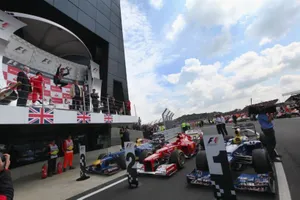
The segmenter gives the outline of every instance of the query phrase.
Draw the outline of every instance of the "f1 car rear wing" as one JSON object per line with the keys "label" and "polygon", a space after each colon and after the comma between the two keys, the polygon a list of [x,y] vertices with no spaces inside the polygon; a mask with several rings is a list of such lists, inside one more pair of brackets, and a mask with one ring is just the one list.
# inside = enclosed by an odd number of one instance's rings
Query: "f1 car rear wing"
{"label": "f1 car rear wing", "polygon": [[243,123],[245,124],[240,124],[233,127],[233,129],[238,129],[239,127],[241,134],[243,134],[249,137],[255,137],[260,135],[257,133],[255,125],[252,123]]}
{"label": "f1 car rear wing", "polygon": [[163,135],[165,139],[165,140],[169,140],[177,136],[179,132],[180,134],[182,131],[180,127],[175,127],[177,128],[168,129],[164,131],[157,132],[153,134],[154,138],[156,135],[161,135],[159,136]]}

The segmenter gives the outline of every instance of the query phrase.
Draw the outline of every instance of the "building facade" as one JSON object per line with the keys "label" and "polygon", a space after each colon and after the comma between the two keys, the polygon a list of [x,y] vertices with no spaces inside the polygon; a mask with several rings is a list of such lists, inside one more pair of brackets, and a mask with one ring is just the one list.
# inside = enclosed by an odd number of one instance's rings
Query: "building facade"
{"label": "building facade", "polygon": [[114,93],[114,86],[117,90],[120,87],[122,87],[124,95],[124,99],[128,101],[128,93],[127,80],[123,37],[122,26],[121,13],[120,0],[44,0],[54,7],[82,25],[99,36],[105,40],[109,43],[108,61],[107,84],[107,94],[116,96],[116,92]]}

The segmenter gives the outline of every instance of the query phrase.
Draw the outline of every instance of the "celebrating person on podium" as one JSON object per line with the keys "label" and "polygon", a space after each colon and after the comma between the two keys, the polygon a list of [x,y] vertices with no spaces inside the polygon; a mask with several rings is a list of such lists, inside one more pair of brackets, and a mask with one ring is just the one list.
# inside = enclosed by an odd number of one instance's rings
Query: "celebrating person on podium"
{"label": "celebrating person on podium", "polygon": [[64,159],[63,170],[65,173],[67,166],[68,165],[69,165],[69,169],[74,169],[73,164],[73,148],[74,146],[73,141],[70,135],[67,137],[69,138],[64,141],[63,149],[64,153]]}

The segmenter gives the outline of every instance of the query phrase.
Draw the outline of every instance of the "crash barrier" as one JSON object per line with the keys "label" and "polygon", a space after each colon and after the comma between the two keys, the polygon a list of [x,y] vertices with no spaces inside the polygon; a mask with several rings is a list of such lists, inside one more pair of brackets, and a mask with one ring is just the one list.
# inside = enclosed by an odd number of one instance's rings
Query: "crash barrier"
{"label": "crash barrier", "polygon": [[[121,144],[120,135],[120,128],[116,128],[112,127],[111,130],[111,143],[112,147],[114,145],[119,145]],[[134,142],[136,141],[136,138],[143,138],[143,132],[141,131],[134,130],[130,129],[129,132],[130,140]]]}
{"label": "crash barrier", "polygon": [[[43,162],[38,162],[33,164],[27,165],[20,167],[12,169],[11,170],[12,180],[14,181],[21,178],[34,175],[38,179],[40,178],[41,166],[42,166],[48,161],[41,161]],[[120,151],[120,145],[116,145],[108,148],[97,150],[86,152],[86,163],[90,163],[94,161],[101,153],[115,152]],[[74,154],[73,162],[73,166],[77,167],[79,166],[80,156],[79,154]],[[59,162],[63,163],[63,157],[59,157],[58,159],[57,157],[57,163]]]}
{"label": "crash barrier", "polygon": [[165,139],[168,140],[169,140],[177,136],[177,134],[182,132],[181,128],[180,127],[176,127],[176,128],[169,129],[167,130],[154,133],[153,135],[161,134],[164,135]]}

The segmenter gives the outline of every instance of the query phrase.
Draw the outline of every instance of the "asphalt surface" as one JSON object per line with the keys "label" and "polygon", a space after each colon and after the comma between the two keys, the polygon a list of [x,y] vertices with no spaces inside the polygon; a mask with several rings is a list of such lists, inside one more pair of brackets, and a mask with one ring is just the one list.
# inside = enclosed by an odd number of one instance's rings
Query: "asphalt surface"
{"label": "asphalt surface", "polygon": [[[174,200],[193,199],[210,200],[214,199],[212,189],[204,187],[198,186],[193,187],[187,186],[185,176],[188,173],[195,167],[195,161],[193,159],[187,161],[184,169],[178,172],[173,176],[169,178],[161,177],[148,177],[146,176],[140,177],[140,187],[136,189],[129,189],[126,181],[120,183],[116,185],[87,198],[87,200],[105,199],[116,200],[150,200],[154,199],[159,200],[171,199]],[[282,156],[283,165],[287,178],[290,189],[291,195],[294,200],[298,199],[300,192],[299,187],[297,186],[300,179],[299,166],[300,168],[300,152],[297,147],[299,145],[300,138],[300,134],[298,131],[298,125],[300,122],[300,118],[294,118],[290,119],[285,119],[275,120],[275,128],[277,140],[277,150]],[[263,199],[267,200],[276,199],[276,198],[267,194],[248,192],[241,193],[237,192],[238,199],[249,200],[254,200]],[[212,126],[207,126],[202,128],[203,132],[206,134],[212,134],[216,133],[216,129]],[[232,134],[233,130],[228,127],[227,130]],[[260,130],[258,123],[255,123],[258,131]],[[78,195],[77,197],[74,199],[78,199]]]}

